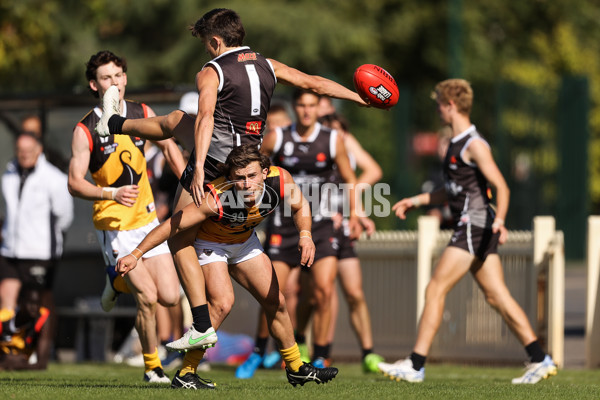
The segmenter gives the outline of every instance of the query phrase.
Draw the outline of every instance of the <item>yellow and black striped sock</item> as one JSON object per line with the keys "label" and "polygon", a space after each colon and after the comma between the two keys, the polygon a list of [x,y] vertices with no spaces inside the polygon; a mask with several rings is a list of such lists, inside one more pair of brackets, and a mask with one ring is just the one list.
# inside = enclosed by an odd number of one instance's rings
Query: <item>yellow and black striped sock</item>
{"label": "yellow and black striped sock", "polygon": [[196,369],[198,365],[204,356],[206,350],[191,350],[186,352],[181,369],[179,375],[182,376],[190,372],[194,374],[196,373]]}
{"label": "yellow and black striped sock", "polygon": [[287,369],[293,372],[297,372],[303,364],[300,358],[300,352],[297,343],[294,343],[294,345],[287,349],[280,349],[280,353],[286,365]]}

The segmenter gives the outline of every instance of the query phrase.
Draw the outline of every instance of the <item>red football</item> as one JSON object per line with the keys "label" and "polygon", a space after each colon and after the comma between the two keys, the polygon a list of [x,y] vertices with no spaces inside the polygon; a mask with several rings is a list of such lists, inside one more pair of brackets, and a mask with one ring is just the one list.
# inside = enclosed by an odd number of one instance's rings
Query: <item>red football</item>
{"label": "red football", "polygon": [[356,91],[364,101],[377,108],[388,109],[395,105],[399,99],[399,90],[393,77],[385,70],[377,65],[369,64],[365,64],[358,67],[354,74],[354,86]]}

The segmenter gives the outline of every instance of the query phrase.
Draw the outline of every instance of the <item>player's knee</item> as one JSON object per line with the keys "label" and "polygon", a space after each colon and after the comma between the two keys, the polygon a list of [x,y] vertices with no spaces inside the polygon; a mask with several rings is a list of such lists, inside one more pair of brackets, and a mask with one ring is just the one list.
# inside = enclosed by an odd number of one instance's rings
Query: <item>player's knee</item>
{"label": "player's knee", "polygon": [[359,307],[360,305],[364,304],[366,300],[365,299],[364,292],[361,290],[355,290],[357,291],[348,292],[346,295],[346,300],[350,309],[355,309]]}
{"label": "player's knee", "polygon": [[219,316],[222,321],[230,312],[233,307],[234,303],[234,298],[229,296],[224,296],[217,299],[211,299],[209,302],[212,312]]}
{"label": "player's knee", "polygon": [[263,304],[263,308],[267,314],[274,314],[286,310],[286,304],[284,295],[279,291],[278,294],[268,295]]}
{"label": "player's knee", "polygon": [[486,292],[485,295],[486,302],[493,308],[497,310],[498,310],[502,302],[502,296],[497,292]]}
{"label": "player's knee", "polygon": [[155,313],[158,300],[156,294],[142,294],[137,296],[137,306],[140,312],[147,313],[151,313],[149,314]]}
{"label": "player's knee", "polygon": [[178,305],[180,300],[179,290],[175,290],[177,291],[169,291],[169,293],[165,295],[164,294],[160,300],[159,298],[159,303],[164,306],[167,307],[172,307]]}
{"label": "player's knee", "polygon": [[425,295],[426,300],[430,300],[439,299],[439,298],[444,296],[444,290],[443,285],[442,285],[438,282],[434,280],[431,280],[428,284],[426,288]]}

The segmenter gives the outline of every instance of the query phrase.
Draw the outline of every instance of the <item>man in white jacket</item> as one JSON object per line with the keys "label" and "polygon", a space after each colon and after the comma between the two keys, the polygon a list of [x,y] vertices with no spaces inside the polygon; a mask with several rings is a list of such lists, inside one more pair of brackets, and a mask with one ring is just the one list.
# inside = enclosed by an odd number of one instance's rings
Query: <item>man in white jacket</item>
{"label": "man in white jacket", "polygon": [[41,140],[31,133],[25,132],[16,137],[15,158],[8,165],[2,177],[2,192],[6,207],[6,212],[2,229],[2,244],[0,248],[0,319],[2,323],[0,330],[0,336],[12,335],[14,328],[14,317],[20,289],[23,285],[40,291],[42,304],[53,312],[53,302],[52,289],[54,268],[63,251],[63,235],[73,220],[73,200],[67,189],[67,176],[45,159]]}

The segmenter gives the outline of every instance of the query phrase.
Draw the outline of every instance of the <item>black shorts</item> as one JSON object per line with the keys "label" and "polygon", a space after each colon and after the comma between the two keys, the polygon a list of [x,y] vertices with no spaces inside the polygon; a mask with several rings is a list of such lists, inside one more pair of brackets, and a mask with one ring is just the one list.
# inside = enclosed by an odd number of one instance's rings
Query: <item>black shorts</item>
{"label": "black shorts", "polygon": [[337,252],[337,258],[340,260],[350,258],[356,258],[357,256],[355,249],[355,240],[349,238],[350,232],[349,225],[347,219],[344,219],[342,225],[339,229],[335,231],[336,235],[335,236],[334,248],[336,248]]}
{"label": "black shorts", "polygon": [[0,256],[0,280],[7,278],[12,278],[20,280],[23,286],[25,286],[40,290],[43,289],[51,290],[53,286],[56,260],[38,260],[22,259],[8,258]]}
{"label": "black shorts", "polygon": [[[298,249],[299,234],[292,222],[290,227],[288,223],[279,229],[269,225],[265,249],[266,252],[272,261],[279,261],[284,262],[290,266],[295,267],[300,265],[300,253]],[[329,256],[338,257],[338,240],[333,229],[333,224],[330,219],[312,224],[312,237],[316,249],[314,262]]]}
{"label": "black shorts", "polygon": [[455,229],[448,246],[457,247],[467,251],[484,262],[489,254],[497,254],[497,250],[500,233],[494,234],[491,228],[483,228],[474,226],[470,224],[466,224]]}
{"label": "black shorts", "polygon": [[[190,192],[191,181],[193,177],[195,169],[195,149],[193,149],[185,169],[180,177],[179,181],[182,186],[186,191]],[[206,184],[216,179],[222,175],[219,170],[218,167],[219,162],[215,159],[207,155],[205,160],[204,169],[205,176],[204,177],[204,183]]]}

